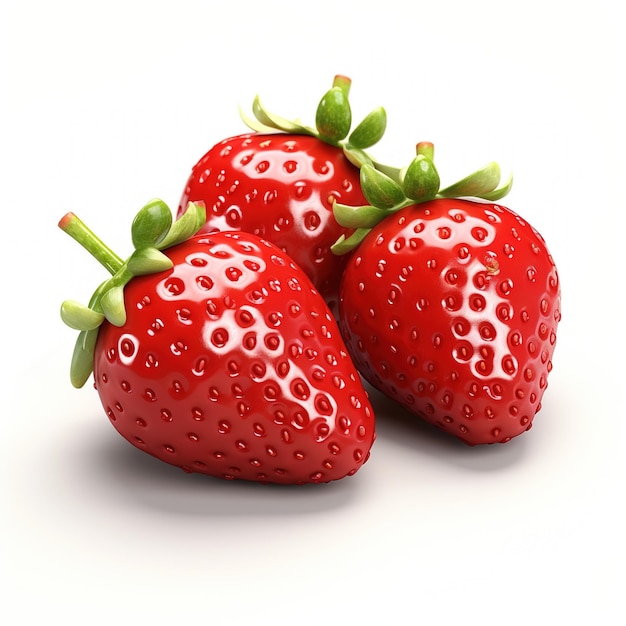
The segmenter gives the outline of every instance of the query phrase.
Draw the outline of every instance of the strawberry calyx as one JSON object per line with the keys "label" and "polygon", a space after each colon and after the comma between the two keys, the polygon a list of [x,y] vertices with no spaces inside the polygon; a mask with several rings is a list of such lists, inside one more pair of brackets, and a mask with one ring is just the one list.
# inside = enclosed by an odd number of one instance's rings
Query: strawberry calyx
{"label": "strawberry calyx", "polygon": [[419,142],[416,147],[416,155],[408,166],[401,169],[385,168],[368,160],[366,155],[360,166],[360,182],[363,194],[370,204],[362,206],[351,206],[335,202],[333,206],[333,212],[336,220],[341,226],[355,230],[349,237],[341,236],[330,249],[334,254],[343,255],[355,249],[367,235],[374,226],[390,215],[409,206],[418,204],[438,198],[470,198],[491,201],[496,201],[507,195],[512,188],[513,180],[511,175],[502,185],[500,166],[494,161],[445,188],[440,189],[440,177],[434,162],[434,145],[429,142]]}
{"label": "strawberry calyx", "polygon": [[133,277],[161,272],[172,267],[172,261],[161,251],[188,240],[205,224],[206,210],[202,203],[190,203],[184,213],[174,222],[171,210],[162,200],[154,199],[141,208],[133,220],[131,233],[134,250],[125,261],[107,246],[74,214],[69,212],[59,222],[59,227],[79,243],[107,269],[111,276],[97,287],[87,305],[69,299],[61,304],[61,317],[64,323],[79,332],[75,346],[70,369],[70,378],[74,387],[81,388],[92,373],[94,351],[99,328],[105,320],[116,326],[123,326],[127,320],[124,299],[124,288]]}
{"label": "strawberry calyx", "polygon": [[292,121],[269,112],[262,103],[258,95],[253,99],[252,110],[254,118],[250,117],[240,109],[240,115],[245,124],[254,131],[264,133],[281,132],[310,135],[336,147],[342,148],[348,159],[355,165],[373,161],[363,151],[379,142],[386,129],[387,117],[384,107],[377,107],[369,113],[352,129],[352,113],[349,97],[351,78],[336,74],[331,88],[323,95],[317,106],[314,127],[305,125],[298,121]]}

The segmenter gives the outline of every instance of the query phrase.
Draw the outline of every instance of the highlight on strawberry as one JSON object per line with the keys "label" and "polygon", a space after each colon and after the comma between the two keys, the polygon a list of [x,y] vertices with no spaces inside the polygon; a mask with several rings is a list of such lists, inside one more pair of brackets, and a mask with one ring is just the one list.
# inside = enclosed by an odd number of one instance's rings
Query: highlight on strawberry
{"label": "highlight on strawberry", "polygon": [[325,483],[355,474],[367,459],[375,436],[373,412],[360,378],[346,350],[333,314],[303,271],[277,246],[245,231],[196,234],[205,222],[205,207],[200,203],[191,203],[175,222],[168,206],[160,200],[152,200],[136,215],[131,228],[134,251],[125,261],[112,251],[72,212],[64,216],[58,225],[96,258],[111,275],[99,285],[87,305],[65,300],[60,311],[65,323],[79,332],[71,364],[71,384],[80,388],[92,377],[108,420],[126,440],[148,454],[184,470],[222,478],[286,484]]}
{"label": "highlight on strawberry", "polygon": [[331,254],[330,247],[341,236],[349,236],[352,230],[337,223],[333,214],[333,203],[362,204],[366,202],[360,187],[359,166],[367,156],[364,151],[379,142],[384,135],[387,119],[385,109],[378,106],[353,127],[352,110],[349,98],[351,79],[338,75],[317,106],[314,126],[307,126],[269,112],[257,95],[252,104],[252,118],[241,111],[241,117],[252,132],[225,139],[214,145],[193,167],[182,194],[178,210],[180,215],[190,201],[204,202],[207,208],[206,225],[202,227],[202,233],[230,230],[250,232],[270,241],[287,253],[305,272],[332,309],[336,312],[339,280],[347,259]]}
{"label": "highlight on strawberry", "polygon": [[505,442],[530,429],[546,389],[561,315],[559,278],[555,264],[541,235],[519,215],[497,202],[511,190],[512,178],[500,184],[500,167],[494,163],[441,190],[440,178],[433,161],[435,147],[429,142],[418,143],[415,158],[405,169],[380,171],[364,161],[361,166],[361,185],[369,204],[351,207],[337,202],[334,209],[337,222],[355,231],[350,237],[340,237],[332,248],[337,255],[351,253],[340,287],[339,322],[346,344],[359,371],[371,384],[421,418],[470,445]]}

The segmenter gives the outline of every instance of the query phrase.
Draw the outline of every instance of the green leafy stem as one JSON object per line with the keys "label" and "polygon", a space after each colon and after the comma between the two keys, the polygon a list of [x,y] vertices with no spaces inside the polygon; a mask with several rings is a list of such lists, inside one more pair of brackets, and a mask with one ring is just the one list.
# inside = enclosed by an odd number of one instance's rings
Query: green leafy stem
{"label": "green leafy stem", "polygon": [[348,159],[358,167],[365,157],[371,163],[371,158],[365,156],[362,151],[374,145],[380,141],[386,129],[387,119],[386,110],[382,107],[377,107],[368,114],[352,129],[353,122],[349,94],[352,80],[346,76],[338,75],[334,77],[332,86],[323,96],[317,106],[315,117],[315,126],[307,126],[298,121],[292,121],[269,112],[262,103],[258,94],[254,100],[252,106],[253,119],[240,110],[241,118],[248,127],[257,132],[282,132],[314,136],[328,144],[342,148]]}
{"label": "green leafy stem", "polygon": [[105,320],[116,326],[123,326],[126,321],[126,311],[124,301],[124,288],[133,277],[161,272],[172,267],[172,262],[162,251],[186,240],[195,234],[206,221],[206,212],[202,203],[190,203],[184,213],[174,222],[171,210],[162,200],[154,199],[145,205],[137,214],[132,223],[131,232],[134,252],[124,261],[109,248],[73,213],[68,213],[59,221],[59,227],[79,243],[107,269],[112,276],[99,285],[86,306],[74,300],[65,300],[61,306],[61,317],[65,324],[79,332],[71,361],[70,378],[73,385],[78,388],[84,385],[93,371],[93,356],[99,328]]}
{"label": "green leafy stem", "polygon": [[331,248],[333,253],[339,255],[349,253],[359,245],[375,225],[390,215],[406,207],[439,198],[475,198],[490,201],[496,201],[508,194],[512,187],[513,179],[511,175],[502,185],[500,168],[497,163],[492,162],[444,189],[440,189],[440,177],[434,163],[434,145],[429,142],[419,142],[416,147],[416,155],[407,167],[397,170],[393,168],[383,168],[371,161],[365,153],[361,153],[362,160],[360,164],[360,182],[363,194],[370,204],[362,206],[351,206],[339,203],[334,203],[333,210],[336,221],[342,226],[354,230],[350,236],[342,235]]}
{"label": "green leafy stem", "polygon": [[512,176],[502,184],[499,164],[493,162],[444,189],[440,189],[440,178],[434,163],[434,145],[429,142],[418,142],[415,157],[406,168],[398,168],[375,161],[366,151],[381,140],[386,129],[387,118],[384,107],[375,108],[352,130],[352,114],[349,99],[351,79],[337,74],[330,89],[324,94],[317,107],[314,127],[284,118],[268,111],[257,94],[252,105],[253,118],[240,111],[240,115],[248,127],[257,132],[281,132],[310,135],[342,149],[347,159],[360,170],[361,189],[369,205],[355,207],[334,203],[335,220],[341,225],[354,231],[349,237],[342,236],[331,248],[336,255],[346,254],[358,246],[374,225],[386,217],[405,207],[437,198],[457,198],[464,197],[495,201],[505,196],[512,187]]}

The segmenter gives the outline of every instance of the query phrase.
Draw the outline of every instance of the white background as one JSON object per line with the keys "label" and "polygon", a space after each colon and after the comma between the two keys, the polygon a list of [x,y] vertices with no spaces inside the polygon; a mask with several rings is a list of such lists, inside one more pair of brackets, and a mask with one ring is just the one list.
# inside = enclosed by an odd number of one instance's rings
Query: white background
{"label": "white background", "polygon": [[[623,22],[614,1],[349,1],[107,2],[8,0],[0,8],[2,277],[1,474],[2,610],[12,624],[55,623],[330,624],[462,624],[623,624],[625,576],[624,345],[624,65]],[[350,76],[355,117],[382,103],[389,113],[388,133],[374,153],[383,161],[408,162],[418,139],[435,141],[442,182],[449,182],[493,159],[516,174],[515,188],[505,201],[543,233],[561,271],[564,310],[549,388],[532,431],[503,446],[466,448],[424,427],[374,394],[379,434],[370,460],[354,478],[325,486],[282,488],[230,483],[182,473],[136,451],[112,430],[90,385],[77,392],[69,385],[67,368],[75,334],[61,324],[57,310],[63,298],[87,299],[102,273],[56,225],[65,211],[75,211],[117,251],[129,250],[128,219],[154,195],[176,205],[191,166],[214,142],[245,130],[237,114],[259,93],[270,110],[312,123],[316,103],[338,72]]]}

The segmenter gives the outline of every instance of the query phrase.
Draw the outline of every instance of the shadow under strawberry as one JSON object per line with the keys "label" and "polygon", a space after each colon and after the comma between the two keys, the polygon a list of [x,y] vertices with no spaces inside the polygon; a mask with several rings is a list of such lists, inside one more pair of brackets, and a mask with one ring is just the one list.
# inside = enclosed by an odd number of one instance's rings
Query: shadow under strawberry
{"label": "shadow under strawberry", "polygon": [[[119,438],[113,431],[107,436],[94,437],[87,431],[83,440],[88,442],[78,455],[74,448],[67,453],[74,466],[73,476],[93,477],[103,498],[116,499],[110,505],[139,510],[155,511],[184,518],[243,518],[247,516],[262,517],[291,517],[344,509],[355,504],[363,494],[364,483],[359,488],[355,481],[335,481],[320,485],[281,485],[248,481],[228,481],[199,474],[186,474],[179,469],[142,452],[129,443],[120,445]],[[85,425],[92,424],[97,415],[84,416]]]}
{"label": "shadow under strawberry", "polygon": [[[377,418],[377,441],[379,446],[388,444],[409,449],[416,455],[436,457],[451,466],[455,466],[479,472],[497,472],[502,469],[518,464],[527,455],[529,443],[527,438],[517,438],[505,446],[469,446],[460,440],[422,419],[418,419],[414,413],[365,381],[364,385],[369,397],[370,402]],[[378,462],[378,454],[370,462],[374,471]]]}

